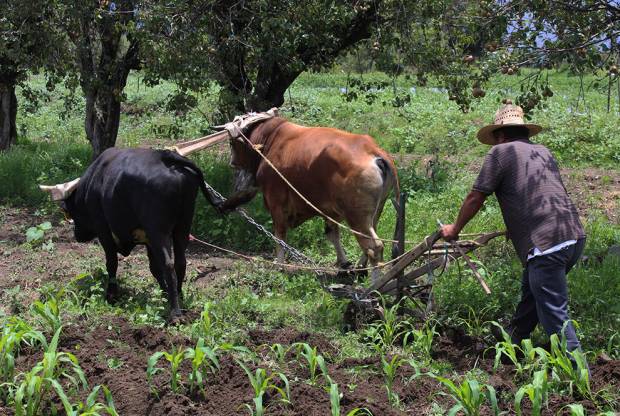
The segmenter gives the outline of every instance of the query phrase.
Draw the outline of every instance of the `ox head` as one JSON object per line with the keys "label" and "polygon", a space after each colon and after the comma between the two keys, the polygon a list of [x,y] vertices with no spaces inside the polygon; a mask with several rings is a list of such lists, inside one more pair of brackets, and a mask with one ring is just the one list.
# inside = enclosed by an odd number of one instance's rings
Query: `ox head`
{"label": "ox head", "polygon": [[53,200],[58,202],[61,209],[67,219],[73,220],[75,237],[78,242],[85,242],[93,240],[96,236],[92,226],[92,222],[87,213],[86,208],[83,203],[78,203],[76,197],[75,191],[78,186],[80,177],[69,182],[51,186],[39,185],[40,190],[48,192]]}
{"label": "ox head", "polygon": [[245,134],[231,135],[229,140],[231,152],[230,166],[239,170],[245,170],[255,175],[262,159],[257,150],[265,152],[265,126],[269,121],[257,123],[247,128]]}
{"label": "ox head", "polygon": [[74,193],[60,203],[60,207],[65,212],[65,216],[73,220],[74,228],[74,235],[77,242],[89,242],[97,237],[94,227],[94,219],[91,218],[89,214],[85,203],[76,198],[76,193]]}
{"label": "ox head", "polygon": [[238,170],[242,170],[253,171],[255,174],[258,167],[257,158],[258,155],[251,144],[243,137],[232,138],[231,136],[230,141],[231,155],[230,162],[230,166]]}

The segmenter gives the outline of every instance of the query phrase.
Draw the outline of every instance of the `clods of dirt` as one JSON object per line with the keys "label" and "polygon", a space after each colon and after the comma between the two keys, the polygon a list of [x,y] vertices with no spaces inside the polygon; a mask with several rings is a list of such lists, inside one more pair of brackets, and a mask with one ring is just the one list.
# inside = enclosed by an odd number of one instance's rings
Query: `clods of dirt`
{"label": "clods of dirt", "polygon": [[249,340],[254,346],[271,345],[278,343],[284,345],[291,345],[295,343],[307,343],[313,347],[317,347],[317,351],[321,354],[327,356],[332,356],[337,353],[337,349],[325,336],[318,334],[314,334],[304,331],[299,331],[292,328],[283,328],[271,330],[255,329],[248,332]]}

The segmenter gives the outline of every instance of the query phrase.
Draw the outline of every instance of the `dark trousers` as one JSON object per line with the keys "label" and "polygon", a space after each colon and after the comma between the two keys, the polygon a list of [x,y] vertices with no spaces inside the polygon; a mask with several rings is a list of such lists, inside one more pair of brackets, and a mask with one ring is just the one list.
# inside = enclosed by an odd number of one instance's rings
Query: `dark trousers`
{"label": "dark trousers", "polygon": [[579,259],[583,251],[585,239],[579,239],[577,243],[550,254],[535,257],[528,261],[522,275],[522,296],[508,330],[512,335],[513,343],[519,344],[522,339],[528,338],[538,323],[542,325],[547,335],[560,334],[564,325],[568,321],[565,330],[568,351],[572,351],[581,347],[568,314],[568,292],[566,275]]}

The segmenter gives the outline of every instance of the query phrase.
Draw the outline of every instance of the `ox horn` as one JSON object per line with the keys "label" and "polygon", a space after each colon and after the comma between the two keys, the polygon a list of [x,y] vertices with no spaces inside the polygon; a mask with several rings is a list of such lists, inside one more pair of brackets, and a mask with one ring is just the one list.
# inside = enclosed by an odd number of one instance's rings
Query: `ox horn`
{"label": "ox horn", "polygon": [[72,181],[60,184],[50,186],[44,185],[39,185],[39,187],[42,191],[50,193],[52,200],[55,201],[63,200],[70,196],[77,186],[79,182],[80,178],[77,178]]}

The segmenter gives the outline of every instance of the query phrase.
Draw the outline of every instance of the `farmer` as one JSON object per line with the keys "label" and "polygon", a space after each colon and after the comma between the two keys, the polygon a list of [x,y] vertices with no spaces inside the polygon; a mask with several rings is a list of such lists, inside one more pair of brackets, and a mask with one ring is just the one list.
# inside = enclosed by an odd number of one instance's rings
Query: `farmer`
{"label": "farmer", "polygon": [[521,340],[528,338],[539,322],[548,335],[559,334],[564,326],[569,351],[581,348],[568,314],[568,295],[566,275],[579,259],[584,248],[585,234],[576,209],[566,191],[556,162],[549,150],[542,145],[533,143],[528,139],[539,133],[543,127],[533,124],[525,124],[523,120],[523,110],[509,101],[504,105],[496,113],[494,123],[479,130],[477,137],[480,142],[493,146],[485,157],[483,165],[471,191],[463,202],[456,223],[442,226],[441,235],[446,241],[455,240],[463,228],[479,211],[488,195],[495,193],[500,205],[507,232],[524,267],[522,278],[522,291],[521,298],[511,322],[506,329],[514,344],[520,344]]}

